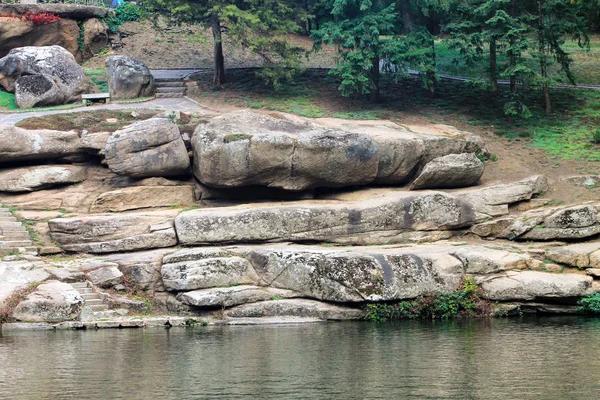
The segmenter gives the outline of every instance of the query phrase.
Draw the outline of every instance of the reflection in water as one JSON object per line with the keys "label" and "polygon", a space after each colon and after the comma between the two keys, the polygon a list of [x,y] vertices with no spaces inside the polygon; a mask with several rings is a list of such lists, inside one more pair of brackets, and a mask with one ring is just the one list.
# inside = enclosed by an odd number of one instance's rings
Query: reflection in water
{"label": "reflection in water", "polygon": [[546,318],[542,319],[432,322],[369,323],[363,322],[253,327],[201,327],[193,329],[100,330],[94,331],[19,332],[0,335],[0,398],[13,399],[69,398],[152,399],[227,399],[231,398],[278,399],[587,399],[600,399],[600,320],[579,318]]}

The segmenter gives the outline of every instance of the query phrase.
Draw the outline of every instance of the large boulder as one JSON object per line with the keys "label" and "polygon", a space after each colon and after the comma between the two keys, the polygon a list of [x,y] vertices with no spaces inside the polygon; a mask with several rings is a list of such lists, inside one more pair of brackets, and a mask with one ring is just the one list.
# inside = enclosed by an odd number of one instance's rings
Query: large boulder
{"label": "large boulder", "polygon": [[100,19],[96,18],[90,18],[92,19],[85,20],[82,25],[83,29],[83,58],[87,59],[91,58],[107,47],[109,42],[108,34],[109,30],[108,25]]}
{"label": "large boulder", "polygon": [[108,69],[107,74],[109,90],[111,98],[125,99],[129,99],[152,96],[155,90],[155,84],[153,76],[147,66],[142,62],[127,56],[112,56],[107,58],[105,63]]}
{"label": "large boulder", "polygon": [[62,18],[49,24],[35,24],[31,21],[21,18],[13,16],[1,16],[6,14],[1,11],[4,5],[0,5],[0,53],[0,57],[4,57],[13,49],[17,47],[30,46],[34,46],[38,47],[45,46],[57,45],[64,48],[75,56],[79,53],[78,39],[80,30],[76,20]]}
{"label": "large boulder", "polygon": [[44,281],[50,278],[50,274],[40,264],[27,261],[0,262],[0,308],[2,308],[6,300],[17,291],[27,289],[30,285]]}
{"label": "large boulder", "polygon": [[5,90],[15,93],[17,105],[22,108],[43,105],[56,105],[78,100],[84,89],[84,72],[82,67],[78,65],[73,55],[60,46],[52,46],[38,47],[31,46],[16,48],[10,51],[8,55],[0,59],[0,84]]}
{"label": "large boulder", "polygon": [[186,148],[177,125],[165,118],[153,118],[148,120],[137,122],[113,133],[108,139],[105,150],[106,162],[111,170],[120,175],[125,175],[138,178],[143,177],[182,175],[188,173],[190,162]]}
{"label": "large boulder", "polygon": [[60,185],[82,182],[85,178],[86,167],[71,165],[48,165],[44,166],[25,167],[0,171],[0,192],[29,192]]}
{"label": "large boulder", "polygon": [[484,164],[473,153],[465,153],[461,154],[452,154],[434,159],[426,164],[423,170],[410,186],[410,189],[453,188],[466,187],[474,185],[479,181],[484,171]]}
{"label": "large boulder", "polygon": [[208,123],[199,125],[192,139],[194,154],[194,174],[203,183],[209,186],[222,188],[255,185],[274,187],[297,191],[319,187],[336,187],[374,183],[397,184],[406,182],[418,166],[436,157],[457,153],[482,151],[484,145],[472,135],[451,136],[416,134],[394,124],[371,126],[343,126],[330,127],[283,115],[278,118],[245,110],[234,112],[214,118]]}
{"label": "large boulder", "polygon": [[558,298],[576,298],[586,295],[591,287],[593,279],[592,277],[578,274],[557,274],[533,271],[528,271],[520,272],[510,271],[503,274],[495,276],[480,278],[478,280],[488,299],[498,301],[525,300],[540,300]]}
{"label": "large boulder", "polygon": [[167,215],[155,214],[127,214],[125,215],[88,216],[72,218],[59,218],[48,221],[51,238],[62,248],[67,251],[97,253],[106,253],[176,246],[177,241],[172,218]]}
{"label": "large boulder", "polygon": [[74,131],[34,130],[27,130],[12,126],[0,127],[0,164],[5,163],[27,161],[43,161],[75,156],[83,154],[78,133]]}
{"label": "large boulder", "polygon": [[54,281],[39,285],[35,291],[25,297],[16,307],[13,314],[14,318],[21,321],[46,322],[61,322],[76,319],[80,314],[84,305],[84,300],[79,293],[70,284]]}
{"label": "large boulder", "polygon": [[[322,241],[357,244],[377,244],[402,241],[414,236],[415,231],[447,231],[472,225],[477,220],[474,212],[469,204],[449,194],[438,192],[423,192],[416,194],[400,191],[396,191],[361,201],[339,202],[306,201],[286,204],[259,204],[250,206],[243,206],[199,209],[183,212],[176,217],[175,224],[180,242],[185,245],[215,243],[237,243],[277,241]],[[424,239],[419,235],[419,240]]]}

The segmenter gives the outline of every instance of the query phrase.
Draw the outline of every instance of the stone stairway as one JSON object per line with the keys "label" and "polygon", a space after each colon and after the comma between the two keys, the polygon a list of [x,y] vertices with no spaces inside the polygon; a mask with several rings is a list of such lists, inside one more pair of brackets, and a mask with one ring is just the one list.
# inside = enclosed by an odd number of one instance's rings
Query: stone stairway
{"label": "stone stairway", "polygon": [[0,256],[13,253],[33,252],[37,252],[37,248],[33,246],[33,243],[28,232],[25,228],[10,211],[7,207],[0,207]]}
{"label": "stone stairway", "polygon": [[182,78],[155,78],[156,88],[156,98],[179,98],[184,97],[185,93],[185,84]]}
{"label": "stone stairway", "polygon": [[77,282],[70,285],[81,294],[85,301],[85,306],[89,306],[93,312],[104,311],[108,310],[108,305],[104,303],[102,299],[98,293],[96,293],[88,282]]}

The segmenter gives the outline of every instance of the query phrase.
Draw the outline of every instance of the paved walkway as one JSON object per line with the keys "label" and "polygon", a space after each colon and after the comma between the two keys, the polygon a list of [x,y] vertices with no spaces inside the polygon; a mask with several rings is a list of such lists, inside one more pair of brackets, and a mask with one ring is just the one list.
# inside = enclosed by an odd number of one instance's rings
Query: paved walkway
{"label": "paved walkway", "polygon": [[213,112],[185,98],[161,98],[139,103],[114,103],[106,105],[88,106],[83,106],[71,109],[44,111],[35,111],[23,113],[14,113],[10,114],[0,113],[0,126],[11,126],[24,119],[34,117],[39,117],[47,115],[57,114],[72,113],[86,111],[91,111],[107,109],[111,110],[126,109],[152,109],[168,111],[178,111],[188,113],[193,113],[203,115],[211,115]]}

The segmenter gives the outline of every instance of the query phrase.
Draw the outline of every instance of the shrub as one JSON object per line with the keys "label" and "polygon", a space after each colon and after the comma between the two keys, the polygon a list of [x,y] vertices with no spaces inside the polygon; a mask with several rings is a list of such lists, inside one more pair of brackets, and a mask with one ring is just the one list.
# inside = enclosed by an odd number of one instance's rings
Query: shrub
{"label": "shrub", "polygon": [[596,293],[594,294],[583,298],[578,301],[578,311],[587,314],[600,314],[600,293]]}
{"label": "shrub", "polygon": [[54,14],[50,13],[45,13],[31,12],[29,11],[22,15],[21,18],[22,20],[31,22],[35,25],[46,25],[52,23],[61,19],[60,17]]}
{"label": "shrub", "polygon": [[104,20],[107,24],[111,32],[117,32],[119,27],[124,23],[128,22],[138,21],[143,17],[144,13],[142,9],[138,6],[131,3],[125,2],[118,6],[115,10],[115,16],[110,18],[105,18]]}
{"label": "shrub", "polygon": [[378,321],[408,319],[448,319],[456,317],[486,317],[490,315],[490,303],[483,298],[482,290],[475,283],[472,278],[466,278],[454,292],[420,297],[414,300],[403,301],[396,303],[388,303],[368,304],[366,307],[366,319],[373,321]]}
{"label": "shrub", "polygon": [[596,129],[596,130],[592,132],[592,142],[598,144],[600,144],[600,129]]}

